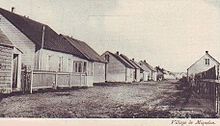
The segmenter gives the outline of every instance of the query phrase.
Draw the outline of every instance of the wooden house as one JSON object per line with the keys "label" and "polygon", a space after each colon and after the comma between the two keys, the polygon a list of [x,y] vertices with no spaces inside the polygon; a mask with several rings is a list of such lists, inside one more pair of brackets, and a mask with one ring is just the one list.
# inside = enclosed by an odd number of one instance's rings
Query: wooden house
{"label": "wooden house", "polygon": [[218,67],[219,67],[220,63],[207,52],[209,51],[205,51],[205,54],[198,60],[190,66],[187,70],[187,75],[188,81],[191,80],[193,81],[196,74],[206,71],[215,66]]}
{"label": "wooden house", "polygon": [[116,52],[115,54],[108,51],[102,54],[103,59],[104,57],[107,63],[105,69],[106,70],[105,75],[107,83],[108,82],[133,82],[134,80],[134,76],[135,68],[128,62],[125,59],[120,56],[119,52]]}
{"label": "wooden house", "polygon": [[3,32],[0,29],[0,93],[7,93],[12,91],[13,81],[17,81],[16,80],[17,75],[14,75],[12,74],[16,72],[12,72],[18,70],[16,69],[13,70],[13,65],[17,65],[17,59],[13,52],[14,52],[14,47],[13,45],[7,37],[8,36],[5,36]]}
{"label": "wooden house", "polygon": [[141,81],[140,80],[140,73],[141,75],[140,70],[141,68],[135,63],[134,59],[132,60],[128,58],[128,57],[123,54],[120,54],[121,57],[131,65],[132,65],[135,70],[133,75],[135,76],[133,78],[135,79],[132,81],[137,82]]}
{"label": "wooden house", "polygon": [[[105,62],[104,58],[103,58],[94,50],[87,44],[85,42],[75,39],[71,37],[62,35],[63,37],[64,38],[72,44],[77,50],[79,52],[84,56],[85,56],[88,61],[89,61],[88,64],[89,68],[93,68],[87,71],[88,75],[87,73],[88,76],[92,76],[93,82],[94,83],[101,83],[105,82]],[[85,67],[83,68],[86,69],[86,64],[85,64],[81,66]],[[74,62],[73,66],[77,66],[75,65],[78,63]]]}
{"label": "wooden house", "polygon": [[148,74],[148,78],[147,76],[148,80],[158,81],[157,80],[157,73],[156,69],[146,62],[146,60],[142,61],[140,61],[140,63],[139,61],[140,67],[141,65],[145,72],[146,71]]}
{"label": "wooden house", "polygon": [[143,78],[146,73],[146,71],[144,71],[144,70],[134,59],[133,57],[130,61],[136,66],[136,69],[135,73],[136,71],[135,75],[136,74],[135,78],[136,76],[136,81],[139,82],[144,80],[144,78]]}
{"label": "wooden house", "polygon": [[[86,44],[82,42],[77,41],[78,45],[74,45],[72,41],[66,37],[58,34],[52,29],[49,26],[20,15],[14,13],[0,8],[0,27],[5,36],[10,40],[14,47],[13,57],[16,58],[17,66],[14,65],[12,69],[17,69],[17,74],[16,81],[13,81],[12,85],[13,90],[21,90],[21,74],[22,68],[26,67],[31,70],[48,71],[62,72],[71,73],[76,73],[81,75],[84,74],[83,76],[86,77],[83,81],[84,81],[84,86],[92,86],[94,82],[104,81],[104,59],[102,60],[100,56]],[[38,79],[34,78],[34,82],[38,81],[45,84],[51,86],[53,82],[56,84],[63,79],[63,83],[68,81],[68,83],[73,82],[68,79],[64,79],[64,77],[51,76],[55,74],[49,73],[51,74],[47,76],[42,75],[35,75],[38,76]],[[102,76],[96,80],[93,75]],[[55,78],[61,78],[58,80]],[[99,69],[94,69],[98,67]],[[79,82],[81,83],[81,78]]]}

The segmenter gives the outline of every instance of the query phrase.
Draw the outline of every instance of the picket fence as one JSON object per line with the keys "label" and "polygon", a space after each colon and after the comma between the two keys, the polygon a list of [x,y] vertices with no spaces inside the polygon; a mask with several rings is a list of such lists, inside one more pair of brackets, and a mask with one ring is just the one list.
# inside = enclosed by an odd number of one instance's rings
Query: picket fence
{"label": "picket fence", "polygon": [[22,88],[23,92],[28,92],[32,93],[34,91],[32,90],[45,89],[51,88],[52,89],[56,89],[59,87],[63,88],[66,87],[70,87],[68,88],[75,87],[84,87],[88,86],[87,82],[87,78],[88,76],[84,73],[75,73],[63,72],[49,71],[35,70],[29,71],[26,70],[22,71]]}

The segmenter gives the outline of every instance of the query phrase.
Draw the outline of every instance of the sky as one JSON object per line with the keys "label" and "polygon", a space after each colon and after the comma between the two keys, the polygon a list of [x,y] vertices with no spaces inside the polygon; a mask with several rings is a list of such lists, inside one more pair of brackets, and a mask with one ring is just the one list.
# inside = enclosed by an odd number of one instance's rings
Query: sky
{"label": "sky", "polygon": [[32,19],[47,24],[57,32],[68,35],[86,42],[100,54],[101,54],[108,50],[114,53],[117,51],[126,55],[130,58],[135,58],[136,61],[145,60],[153,66],[159,66],[174,72],[186,72],[187,68],[202,56],[204,55],[206,50],[215,58],[220,62],[220,1],[216,0],[55,0],[0,0],[0,7],[9,10],[12,6],[15,7],[15,13],[27,16]]}

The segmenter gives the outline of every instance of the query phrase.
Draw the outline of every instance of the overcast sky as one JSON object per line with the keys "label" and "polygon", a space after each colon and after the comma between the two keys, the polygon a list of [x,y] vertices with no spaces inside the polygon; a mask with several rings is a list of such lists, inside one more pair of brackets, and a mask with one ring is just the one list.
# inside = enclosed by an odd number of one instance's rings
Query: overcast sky
{"label": "overcast sky", "polygon": [[213,57],[220,61],[220,3],[216,0],[135,0],[55,0],[0,0],[0,7],[9,10],[13,5],[15,8],[15,13],[28,16],[30,18],[49,25],[58,33],[65,34],[84,41],[86,42],[100,54],[101,54],[107,50],[114,52],[118,51],[126,55],[131,58],[138,60],[144,59],[154,66],[158,65],[168,70],[180,72],[185,71],[188,67],[202,56],[207,49]]}

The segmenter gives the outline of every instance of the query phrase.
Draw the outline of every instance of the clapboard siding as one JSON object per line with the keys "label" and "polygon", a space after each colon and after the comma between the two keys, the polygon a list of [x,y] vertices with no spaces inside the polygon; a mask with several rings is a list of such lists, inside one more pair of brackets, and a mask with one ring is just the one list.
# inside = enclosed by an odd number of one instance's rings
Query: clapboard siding
{"label": "clapboard siding", "polygon": [[125,82],[126,80],[126,78],[125,78],[127,75],[126,67],[119,61],[113,56],[111,54],[107,53],[104,55],[103,54],[103,58],[104,58],[106,54],[109,55],[109,62],[107,63],[106,74],[106,81],[111,82]]}
{"label": "clapboard siding", "polygon": [[0,89],[9,88],[11,87],[12,76],[11,69],[12,71],[11,65],[12,67],[12,58],[13,48],[5,46],[1,46],[0,44]]}
{"label": "clapboard siding", "polygon": [[12,24],[4,17],[0,14],[0,19],[1,17],[0,24],[1,29],[3,32],[8,38],[12,43],[13,41],[13,45],[21,51],[22,51],[22,62],[23,64],[31,67],[32,68],[34,68],[34,64],[35,50],[35,44],[26,36]]}
{"label": "clapboard siding", "polygon": [[105,82],[105,63],[94,62],[94,83],[96,83]]}

